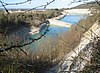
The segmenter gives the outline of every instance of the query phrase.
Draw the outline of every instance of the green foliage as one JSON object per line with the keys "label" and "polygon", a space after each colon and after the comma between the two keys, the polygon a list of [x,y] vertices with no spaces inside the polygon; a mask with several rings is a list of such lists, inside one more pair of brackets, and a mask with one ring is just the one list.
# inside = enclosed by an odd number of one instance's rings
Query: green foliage
{"label": "green foliage", "polygon": [[37,11],[26,13],[15,13],[7,14],[3,14],[3,12],[0,12],[0,33],[3,33],[1,34],[6,33],[7,33],[15,29],[17,29],[21,27],[22,26],[31,26],[38,27],[42,24],[40,23],[47,22],[46,19],[48,19],[54,17],[55,17],[61,14],[61,10],[56,9],[52,9],[52,10],[41,11]]}
{"label": "green foliage", "polygon": [[[49,44],[51,42],[50,41],[49,39],[48,41],[49,43],[43,43],[42,41],[42,43],[40,47],[38,48],[41,48],[38,52],[34,54],[30,52],[26,51],[24,51],[28,53],[28,56],[27,56],[23,53],[19,51],[20,52],[17,52],[18,50],[17,51],[13,50],[12,51],[8,51],[9,54],[10,52],[10,58],[7,54],[5,57],[5,58],[4,60],[1,56],[0,59],[0,69],[2,73],[7,73],[5,72],[12,73],[19,73],[17,72],[26,73],[24,72],[29,73],[44,73],[44,69],[45,70],[51,67],[56,64],[62,59],[64,55],[70,51],[70,50],[74,48],[79,44],[80,40],[80,39],[85,32],[93,25],[97,18],[95,17],[97,16],[91,16],[86,19],[82,20],[77,24],[81,25],[79,26],[78,25],[74,26],[66,32],[66,33],[63,38],[58,35],[57,42],[57,44],[56,42],[54,48],[52,48],[51,44]],[[1,23],[3,23],[6,27],[8,22],[9,26],[10,27],[9,28],[13,26],[14,27],[18,27],[22,25],[23,23],[24,22],[30,26],[34,26],[38,27],[41,22],[46,21],[44,20],[50,18],[60,15],[58,14],[62,14],[58,11],[58,9],[54,10],[50,10],[42,11],[41,13],[41,11],[30,13],[14,13],[10,15],[5,17],[3,15],[0,19],[1,19]],[[81,27],[80,26],[83,26],[88,29],[86,30]],[[93,61],[97,62],[95,61],[100,62],[99,60],[95,60]],[[83,73],[90,73],[85,70],[85,72]],[[0,25],[4,27],[1,28],[3,28],[5,27],[2,25]],[[98,57],[100,56],[94,55]],[[46,45],[44,46],[43,44],[44,44]],[[9,23],[14,23],[12,24]],[[92,18],[94,19],[91,19]]]}
{"label": "green foliage", "polygon": [[[1,15],[0,20],[0,33],[2,34],[7,33],[13,30],[14,29],[15,29],[21,26],[22,25],[26,25],[24,21],[18,19],[16,20],[14,16],[8,15]],[[25,24],[22,24],[23,23]]]}
{"label": "green foliage", "polygon": [[[47,52],[41,51],[43,52],[39,52],[36,54],[34,54],[30,52],[29,52],[27,57],[25,54],[18,50],[18,47],[16,52],[16,50],[8,51],[6,52],[10,54],[2,53],[4,54],[0,53],[0,72],[3,73],[45,73],[43,72],[46,68],[47,69],[52,66],[53,63],[52,62],[53,59],[57,58],[60,54],[59,50],[57,53],[57,49],[53,50],[52,53],[48,51]],[[27,13],[18,13],[6,14],[2,14],[1,12],[0,17],[0,33],[5,34],[3,33],[8,33],[12,32],[16,29],[19,30],[17,29],[22,27],[20,26],[24,26],[27,27],[25,26],[31,27],[29,26],[39,27],[42,22],[48,22],[44,20],[46,20],[46,19],[54,17],[59,15],[60,14],[61,14],[58,9],[54,10],[50,10],[34,12],[32,13],[33,12]],[[47,45],[45,49],[49,48]],[[4,43],[1,41],[0,39],[0,43]],[[51,46],[50,43],[49,46]],[[26,52],[28,52],[27,50]],[[4,38],[5,40],[5,37]],[[60,51],[60,48],[59,49]],[[5,56],[2,56],[3,55]]]}

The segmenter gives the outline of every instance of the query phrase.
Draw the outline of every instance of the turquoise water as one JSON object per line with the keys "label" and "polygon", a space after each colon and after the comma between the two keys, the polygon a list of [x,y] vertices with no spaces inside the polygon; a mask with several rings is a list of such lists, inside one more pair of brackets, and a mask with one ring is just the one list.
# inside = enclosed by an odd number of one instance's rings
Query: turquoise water
{"label": "turquoise water", "polygon": [[[41,48],[38,46],[41,45],[44,43],[48,43],[48,40],[50,44],[53,45],[55,44],[56,36],[59,35],[63,36],[63,34],[69,29],[65,27],[56,26],[52,25],[49,27],[49,32],[45,35],[46,36],[37,41],[31,44],[33,45],[30,45],[30,48],[34,51]],[[62,21],[67,22],[73,24],[74,24],[78,22],[83,18],[86,18],[84,16],[80,15],[68,15],[63,18],[59,20]],[[39,35],[43,33],[43,31],[39,33],[30,37],[35,38],[39,36],[41,36]],[[45,46],[45,45],[44,44],[44,46]]]}
{"label": "turquoise water", "polygon": [[68,22],[69,23],[74,24],[80,21],[82,19],[87,17],[83,15],[68,15],[66,16],[65,17],[60,19],[60,21]]}
{"label": "turquoise water", "polygon": [[[43,37],[39,40],[31,44],[30,47],[33,51],[36,51],[41,48],[39,47],[44,44],[47,43],[45,44],[49,43],[53,46],[55,44],[57,35],[61,35],[61,36],[69,29],[65,27],[55,26],[51,26],[50,25],[49,30],[45,36],[46,37]],[[43,32],[43,30],[41,33],[33,35],[33,36],[30,37],[35,38],[36,38],[40,36],[40,34],[44,33]],[[46,45],[44,45],[44,46],[45,46]]]}

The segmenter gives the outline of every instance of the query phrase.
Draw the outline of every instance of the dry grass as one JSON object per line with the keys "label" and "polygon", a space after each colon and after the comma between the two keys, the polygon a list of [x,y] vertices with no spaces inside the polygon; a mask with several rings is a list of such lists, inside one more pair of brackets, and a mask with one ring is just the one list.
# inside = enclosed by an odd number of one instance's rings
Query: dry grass
{"label": "dry grass", "polygon": [[[0,71],[3,73],[7,73],[5,72],[12,73],[44,73],[45,70],[47,70],[58,63],[60,63],[58,62],[62,59],[66,52],[68,52],[68,50],[66,44],[62,39],[62,37],[58,36],[57,41],[57,42],[52,48],[51,43],[49,38],[48,42],[42,42],[39,46],[40,50],[39,48],[34,54],[33,51],[29,50],[24,50],[25,46],[23,49],[27,54],[27,55],[23,52],[19,50],[17,49],[19,48],[17,48],[13,50],[11,50],[6,53],[4,52],[5,53],[0,53],[1,57],[0,55]],[[44,45],[45,43],[45,47]]]}
{"label": "dry grass", "polygon": [[[82,20],[77,23],[77,25],[72,26],[71,29],[70,29],[66,32],[64,36],[66,37],[62,38],[67,42],[67,45],[71,48],[75,48],[80,42],[80,38],[82,38],[83,33],[85,33],[94,23],[98,18],[99,16],[99,14],[98,14],[88,17],[87,18]],[[84,27],[84,28],[83,29],[83,27]],[[84,29],[85,28],[87,29]]]}
{"label": "dry grass", "polygon": [[[50,41],[52,40],[50,39],[48,39],[48,42],[42,42],[39,46],[40,49],[38,50],[34,53],[30,50],[26,50],[23,48],[27,54],[27,55],[21,51],[17,48],[13,50],[11,50],[7,52],[0,53],[0,69],[1,73],[44,73],[44,71],[50,68],[61,61],[64,55],[70,51],[72,49],[76,47],[79,43],[83,33],[84,33],[92,26],[95,21],[92,19],[91,21],[91,17],[86,18],[88,19],[81,20],[78,24],[85,27],[86,28],[88,29],[86,30],[81,27],[77,25],[74,26],[66,32],[64,36],[57,35],[56,40],[56,42],[57,43],[53,44],[53,48]],[[92,18],[94,18],[93,16]]]}

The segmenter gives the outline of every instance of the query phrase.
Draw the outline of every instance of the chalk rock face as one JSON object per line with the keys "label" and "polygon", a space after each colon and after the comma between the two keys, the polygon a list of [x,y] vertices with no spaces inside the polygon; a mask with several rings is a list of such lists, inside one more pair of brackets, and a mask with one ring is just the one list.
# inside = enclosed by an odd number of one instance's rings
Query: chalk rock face
{"label": "chalk rock face", "polygon": [[72,50],[67,54],[65,55],[63,60],[57,65],[53,67],[49,70],[45,73],[51,73],[55,72],[56,73],[78,73],[76,72],[81,71],[90,60],[92,56],[93,48],[94,50],[93,43],[94,45],[96,41],[100,39],[97,38],[100,37],[100,25],[98,24],[100,24],[97,20],[97,22],[95,22],[91,28],[86,32],[84,34],[83,33],[84,37],[82,37],[80,42],[78,46]]}
{"label": "chalk rock face", "polygon": [[65,56],[65,59],[61,64],[57,73],[63,72],[66,73],[70,72],[73,73],[77,73],[74,71],[81,71],[90,60],[92,56],[92,53],[93,47],[92,47],[95,42],[96,41],[97,41],[99,35],[100,38],[100,27],[98,22],[99,21],[95,22],[93,26],[86,32],[83,34],[84,36],[85,37],[81,38],[81,41],[79,45]]}

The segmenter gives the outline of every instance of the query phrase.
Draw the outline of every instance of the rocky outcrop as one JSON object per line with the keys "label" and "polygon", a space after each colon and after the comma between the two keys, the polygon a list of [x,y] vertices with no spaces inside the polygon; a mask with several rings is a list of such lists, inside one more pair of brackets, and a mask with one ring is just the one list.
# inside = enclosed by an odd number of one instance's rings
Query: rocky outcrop
{"label": "rocky outcrop", "polygon": [[82,35],[85,37],[81,38],[81,42],[80,43],[76,48],[72,50],[67,54],[66,54],[64,58],[59,64],[60,65],[57,65],[49,70],[48,71],[47,73],[55,73],[53,72],[58,73],[75,73],[82,70],[85,66],[90,60],[92,55],[93,45],[95,42],[96,41],[98,40],[98,37],[100,37],[100,26],[98,21],[96,22],[95,22],[93,26],[85,33]]}
{"label": "rocky outcrop", "polygon": [[81,40],[80,44],[68,54],[65,56],[65,60],[62,62],[61,66],[58,71],[58,73],[60,73],[62,70],[64,72],[65,70],[65,73],[71,72],[72,73],[76,73],[78,71],[82,70],[85,66],[90,60],[92,55],[91,56],[92,52],[93,47],[92,47],[94,42],[97,41],[94,39],[100,37],[100,32],[99,34],[100,30],[100,26],[98,25],[98,21],[95,23],[94,24],[85,34],[84,32],[83,36],[84,36]]}

